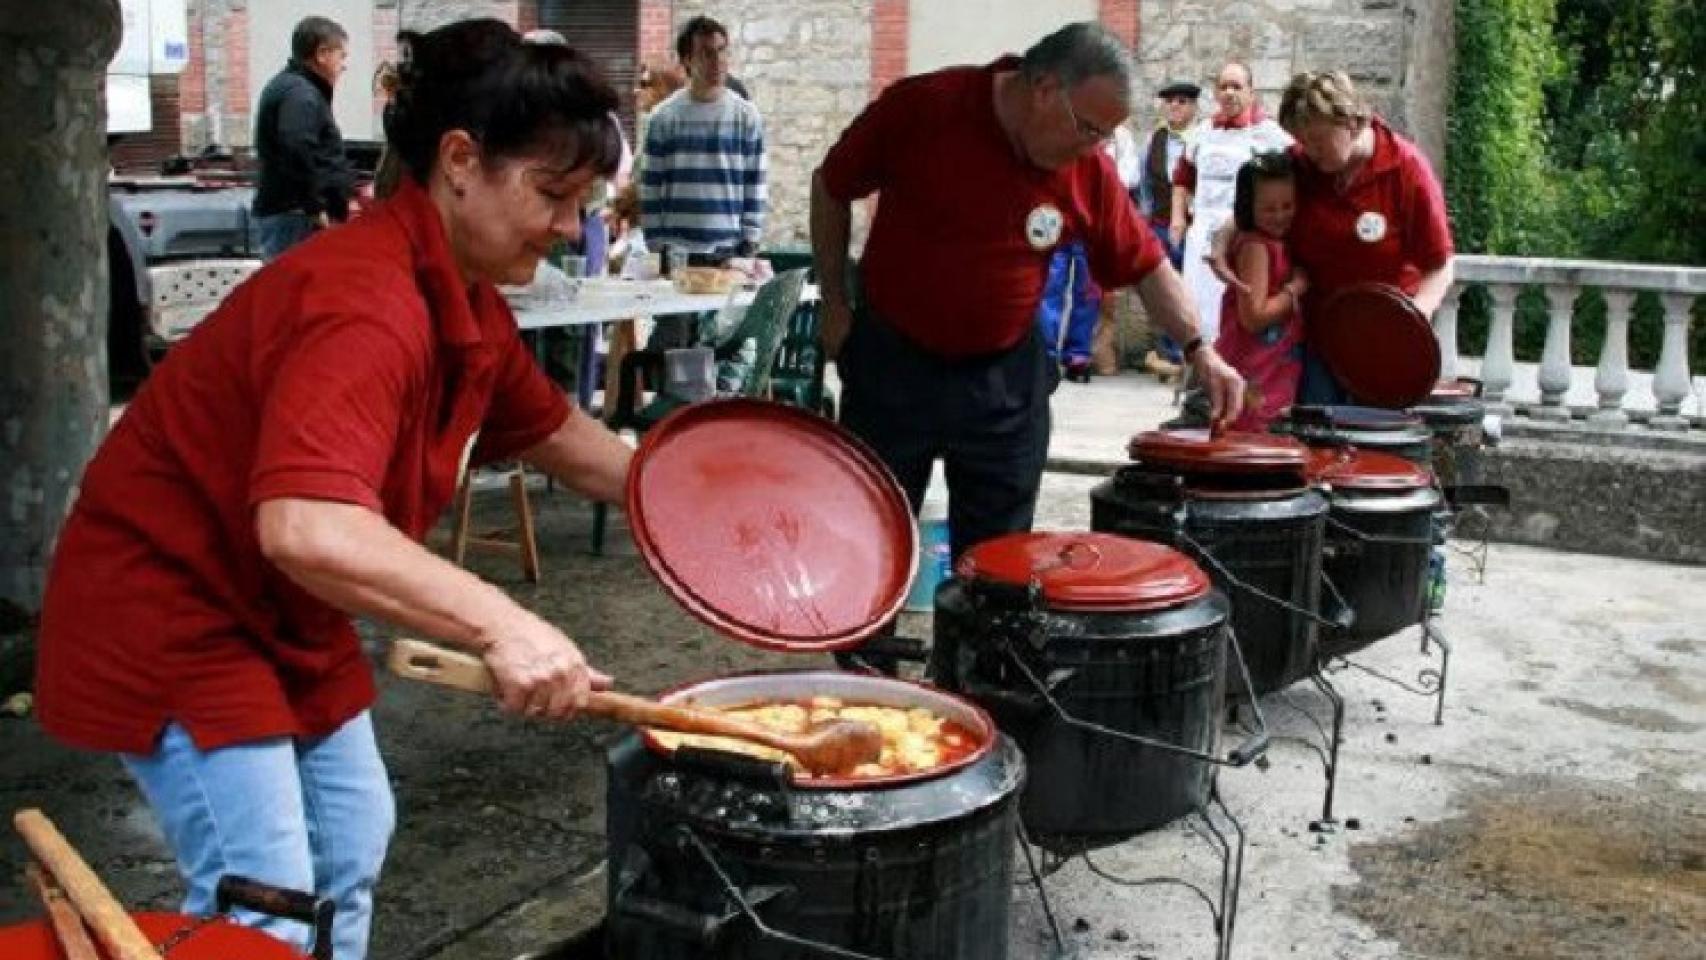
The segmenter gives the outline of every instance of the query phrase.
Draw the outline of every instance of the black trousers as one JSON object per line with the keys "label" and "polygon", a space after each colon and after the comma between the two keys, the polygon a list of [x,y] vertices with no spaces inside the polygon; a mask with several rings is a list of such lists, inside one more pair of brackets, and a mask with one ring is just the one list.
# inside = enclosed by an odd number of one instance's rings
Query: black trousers
{"label": "black trousers", "polygon": [[837,362],[843,389],[841,423],[873,448],[903,486],[915,514],[920,510],[935,459],[943,459],[948,490],[951,548],[955,560],[972,546],[1003,534],[1030,530],[1047,454],[1051,426],[1049,398],[1059,381],[1059,367],[1049,359],[1036,326],[1013,348],[973,358],[945,358],[925,351],[879,318],[861,310]]}

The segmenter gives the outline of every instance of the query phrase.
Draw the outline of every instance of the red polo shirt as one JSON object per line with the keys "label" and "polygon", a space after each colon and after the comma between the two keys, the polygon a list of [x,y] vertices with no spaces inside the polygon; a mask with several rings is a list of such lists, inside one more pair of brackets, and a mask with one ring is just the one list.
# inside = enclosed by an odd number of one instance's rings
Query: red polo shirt
{"label": "red polo shirt", "polygon": [[476,428],[482,432],[476,459],[509,457],[542,441],[567,418],[567,400],[535,366],[499,293],[489,284],[466,285],[453,263],[439,216],[424,192],[407,180],[397,196],[351,224],[315,236],[245,282],[156,369],[90,463],[53,559],[40,627],[37,688],[41,721],[50,734],[79,747],[149,753],[166,721],[179,721],[203,749],[278,735],[316,736],[331,732],[373,702],[374,682],[349,618],[306,593],[263,559],[257,544],[254,508],[269,498],[306,498],[367,506],[413,539],[422,539],[453,496],[461,452]]}
{"label": "red polo shirt", "polygon": [[1297,168],[1297,210],[1287,241],[1294,263],[1303,268],[1311,284],[1303,305],[1306,320],[1316,306],[1337,290],[1356,283],[1377,282],[1392,284],[1413,295],[1423,274],[1443,266],[1453,254],[1453,244],[1441,186],[1424,155],[1410,142],[1397,135],[1377,117],[1371,121],[1375,137],[1374,153],[1343,192],[1335,185],[1335,175],[1321,172],[1296,145],[1291,149]]}
{"label": "red polo shirt", "polygon": [[901,80],[884,91],[844,132],[820,168],[827,191],[846,202],[880,191],[882,196],[859,269],[863,293],[875,313],[927,351],[951,357],[985,354],[1014,346],[1033,325],[1052,252],[1074,237],[1085,241],[1093,278],[1104,290],[1133,285],[1164,260],[1164,252],[1136,210],[1105,151],[1095,150],[1058,171],[1041,170],[1019,156],[999,124],[994,107],[994,74],[1020,66],[1015,56],[981,67],[957,67]]}

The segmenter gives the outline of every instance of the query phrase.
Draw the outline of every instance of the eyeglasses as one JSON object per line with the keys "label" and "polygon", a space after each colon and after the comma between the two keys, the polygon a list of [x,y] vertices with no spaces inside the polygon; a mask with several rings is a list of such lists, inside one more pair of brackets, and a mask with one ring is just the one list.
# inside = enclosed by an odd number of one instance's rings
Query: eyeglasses
{"label": "eyeglasses", "polygon": [[1104,130],[1079,117],[1073,107],[1065,87],[1060,88],[1062,101],[1073,124],[1079,136],[1087,142],[1100,144],[1110,141],[1115,135],[1115,130]]}

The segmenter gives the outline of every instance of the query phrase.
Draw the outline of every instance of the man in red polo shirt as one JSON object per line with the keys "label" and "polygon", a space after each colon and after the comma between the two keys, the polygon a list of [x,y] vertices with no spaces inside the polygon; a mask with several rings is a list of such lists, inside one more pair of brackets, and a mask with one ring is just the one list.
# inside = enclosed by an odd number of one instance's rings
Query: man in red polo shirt
{"label": "man in red polo shirt", "polygon": [[[1008,56],[983,67],[959,67],[901,80],[882,94],[845,131],[815,175],[812,206],[813,249],[823,303],[822,339],[826,354],[836,359],[844,388],[842,423],[872,446],[898,478],[917,511],[936,458],[943,459],[950,493],[949,520],[955,557],[982,540],[1030,528],[1048,447],[1049,397],[1059,377],[1033,324],[1050,256],[1063,242],[1084,241],[1093,278],[1105,291],[1135,284],[1150,316],[1184,348],[1220,419],[1238,415],[1243,381],[1197,334],[1197,322],[1178,276],[1133,204],[1101,146],[1128,117],[1132,93],[1130,56],[1113,35],[1094,23],[1061,28],[1018,57]],[[855,316],[846,275],[852,201],[880,191],[882,195],[860,269],[861,294]]]}

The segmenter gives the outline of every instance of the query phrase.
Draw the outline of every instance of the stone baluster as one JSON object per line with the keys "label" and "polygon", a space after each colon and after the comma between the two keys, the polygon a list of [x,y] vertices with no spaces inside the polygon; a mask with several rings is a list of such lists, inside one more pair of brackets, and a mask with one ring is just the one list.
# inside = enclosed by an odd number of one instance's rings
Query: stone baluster
{"label": "stone baluster", "polygon": [[1650,422],[1652,428],[1666,430],[1686,430],[1689,423],[1680,414],[1680,407],[1690,390],[1687,350],[1687,335],[1693,297],[1679,293],[1664,293],[1660,298],[1664,307],[1664,332],[1660,357],[1653,377],[1653,388],[1657,404],[1657,413]]}
{"label": "stone baluster", "polygon": [[1602,291],[1607,311],[1604,341],[1595,376],[1595,389],[1598,396],[1598,410],[1587,418],[1592,425],[1608,429],[1622,429],[1631,420],[1622,407],[1629,382],[1628,331],[1635,294],[1632,290],[1608,288]]}
{"label": "stone baluster", "polygon": [[1490,283],[1488,289],[1493,305],[1489,336],[1481,371],[1483,394],[1490,412],[1511,413],[1514,409],[1504,396],[1513,382],[1514,368],[1513,328],[1516,302],[1520,288],[1512,284]]}
{"label": "stone baluster", "polygon": [[1440,348],[1441,363],[1439,376],[1442,381],[1452,381],[1460,375],[1458,337],[1458,319],[1459,303],[1463,287],[1459,284],[1453,284],[1443,299],[1433,318],[1434,333]]}
{"label": "stone baluster", "polygon": [[1540,392],[1540,405],[1529,412],[1536,420],[1567,421],[1571,414],[1565,403],[1565,397],[1571,385],[1571,329],[1575,301],[1579,290],[1573,285],[1560,284],[1541,288],[1541,295],[1547,304],[1548,327],[1538,377]]}

